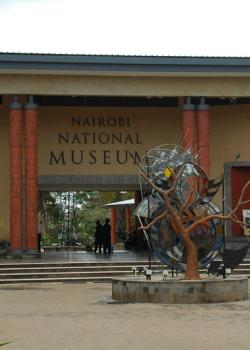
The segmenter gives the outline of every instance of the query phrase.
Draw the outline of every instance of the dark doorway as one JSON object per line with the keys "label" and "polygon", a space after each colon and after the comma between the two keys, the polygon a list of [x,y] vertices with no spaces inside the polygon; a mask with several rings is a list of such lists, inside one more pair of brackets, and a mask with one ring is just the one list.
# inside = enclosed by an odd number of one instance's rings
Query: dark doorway
{"label": "dark doorway", "polygon": [[[234,208],[237,204],[240,194],[244,186],[250,178],[250,166],[242,167],[238,167],[236,166],[231,168],[231,175],[232,197],[232,208]],[[244,230],[241,226],[241,225],[234,222],[232,222],[232,230],[233,236],[237,236],[236,237],[245,235],[244,234]],[[250,203],[248,203],[243,206],[240,207],[236,213],[236,216],[240,219],[238,220],[243,221],[243,217],[242,213],[243,209],[250,209]],[[244,200],[245,198],[245,200],[250,198],[250,188],[248,188],[245,193]]]}
{"label": "dark doorway", "polygon": [[[244,186],[250,178],[250,162],[244,161],[233,163],[226,163],[225,166],[225,205],[224,209],[225,213],[229,213],[237,204],[242,190]],[[244,237],[244,230],[241,225],[231,221],[230,219],[225,222],[226,230],[226,235],[229,237]],[[243,209],[250,209],[250,203],[246,203],[239,208],[236,213],[238,220],[243,221]],[[247,188],[243,200],[246,200],[250,198],[250,188]]]}

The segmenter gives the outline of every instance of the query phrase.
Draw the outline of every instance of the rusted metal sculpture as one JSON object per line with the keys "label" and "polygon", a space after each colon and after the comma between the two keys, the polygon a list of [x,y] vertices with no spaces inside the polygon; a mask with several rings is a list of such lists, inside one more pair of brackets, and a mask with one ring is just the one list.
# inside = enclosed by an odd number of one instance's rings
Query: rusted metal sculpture
{"label": "rusted metal sculpture", "polygon": [[223,215],[220,211],[211,201],[222,182],[223,177],[213,180],[209,180],[206,174],[196,163],[196,156],[178,146],[167,146],[163,145],[149,151],[142,160],[140,167],[140,175],[150,187],[136,211],[145,234],[149,242],[162,262],[174,268],[185,271],[185,280],[200,280],[199,267],[205,266],[214,259],[221,247],[223,239],[223,230],[222,221],[231,220],[237,223],[243,224],[236,216],[237,209],[250,201],[250,199],[244,199],[244,195],[250,183],[250,179],[246,184],[241,192],[237,205],[227,215]]}

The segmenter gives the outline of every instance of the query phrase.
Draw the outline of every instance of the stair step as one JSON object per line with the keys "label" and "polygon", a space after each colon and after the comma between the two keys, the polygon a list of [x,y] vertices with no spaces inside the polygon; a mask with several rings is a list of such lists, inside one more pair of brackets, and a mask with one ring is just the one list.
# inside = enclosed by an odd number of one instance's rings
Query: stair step
{"label": "stair step", "polygon": [[[59,282],[64,283],[70,283],[74,282],[83,283],[94,282],[92,283],[103,282],[111,282],[113,277],[109,276],[103,276],[101,277],[79,277],[65,278],[61,277],[53,278],[47,278],[19,279],[0,279],[0,284],[9,284],[30,283],[48,283],[52,282],[57,283]],[[245,275],[249,278],[250,278],[250,273],[249,275]]]}
{"label": "stair step", "polygon": [[[10,263],[1,263],[0,266],[0,271],[3,267],[4,269],[9,268],[26,268],[31,267],[38,268],[49,267],[53,268],[54,267],[88,267],[93,266],[91,267],[98,266],[126,266],[124,265],[131,266],[148,266],[148,261],[110,261],[108,262],[104,261],[100,261],[98,262],[28,262],[22,263],[24,262]],[[249,267],[250,269],[250,259],[249,261],[245,261],[240,264],[240,266]],[[151,265],[163,266],[161,262],[157,261],[153,261]]]}
{"label": "stair step", "polygon": [[[124,265],[137,266],[143,266],[148,265],[148,261],[119,261],[105,262],[102,261],[98,262],[69,262],[65,263],[65,262],[60,263],[62,262],[47,263],[49,262],[41,263],[43,262],[35,263],[34,262],[28,263],[4,263],[0,264],[0,270],[3,268],[12,268],[16,267],[20,268],[35,267],[74,267],[95,266],[120,266]],[[162,265],[160,262],[156,261],[157,262],[152,262],[152,265]]]}
{"label": "stair step", "polygon": [[18,278],[20,279],[31,278],[35,277],[36,278],[51,277],[56,278],[62,276],[66,278],[71,277],[89,277],[89,276],[93,277],[112,276],[127,275],[132,274],[132,272],[126,271],[102,271],[100,272],[94,272],[96,273],[90,272],[85,272],[81,273],[77,272],[66,273],[62,272],[52,273],[54,272],[36,273],[20,273],[4,274],[0,274],[0,279],[13,279]]}
{"label": "stair step", "polygon": [[112,280],[112,276],[103,276],[101,277],[77,277],[69,278],[71,277],[65,278],[61,277],[53,278],[36,278],[30,279],[32,278],[26,279],[0,279],[0,284],[10,284],[16,283],[14,284],[25,283],[39,283],[58,282],[84,282],[82,283],[91,282],[109,282]]}
{"label": "stair step", "polygon": [[[66,277],[71,277],[73,276],[78,277],[82,277],[97,276],[95,277],[104,276],[110,276],[129,275],[133,275],[133,272],[130,270],[124,270],[120,271],[108,271],[88,272],[90,271],[82,272],[67,272],[69,273],[61,272],[51,272],[49,271],[41,273],[34,273],[30,272],[20,273],[12,273],[8,274],[4,273],[0,273],[0,279],[22,278],[32,278],[34,277],[39,278],[43,278],[44,276],[57,277],[63,276]],[[161,274],[161,270],[154,270],[154,274],[155,273]]]}
{"label": "stair step", "polygon": [[[64,267],[58,267],[60,266],[54,267],[30,267],[22,268],[24,267],[19,268],[15,267],[16,268],[10,267],[12,268],[1,268],[0,270],[0,274],[5,273],[15,273],[38,272],[36,273],[48,271],[53,272],[78,272],[93,271],[91,272],[100,271],[121,271],[127,269],[125,270],[131,271],[132,269],[132,265],[124,265],[116,266],[112,265],[106,266],[99,265],[101,266],[84,266],[70,267],[72,266]],[[152,269],[159,267],[159,265],[152,265]],[[142,267],[146,265],[145,263]]]}

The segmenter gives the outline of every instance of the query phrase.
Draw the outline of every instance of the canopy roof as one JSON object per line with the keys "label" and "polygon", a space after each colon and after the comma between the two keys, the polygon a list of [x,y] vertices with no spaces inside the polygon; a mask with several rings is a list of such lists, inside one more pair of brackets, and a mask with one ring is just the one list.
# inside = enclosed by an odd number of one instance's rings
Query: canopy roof
{"label": "canopy roof", "polygon": [[134,199],[129,199],[121,201],[105,204],[105,206],[110,208],[115,207],[129,207],[134,206]]}

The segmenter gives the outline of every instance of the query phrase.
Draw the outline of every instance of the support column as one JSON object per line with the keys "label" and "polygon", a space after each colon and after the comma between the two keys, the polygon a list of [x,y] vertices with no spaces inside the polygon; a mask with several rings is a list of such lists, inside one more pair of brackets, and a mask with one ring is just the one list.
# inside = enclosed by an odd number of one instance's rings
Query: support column
{"label": "support column", "polygon": [[115,207],[112,207],[111,210],[111,242],[112,244],[116,243],[116,212]]}
{"label": "support column", "polygon": [[31,95],[27,104],[25,104],[25,196],[26,194],[25,200],[26,206],[25,210],[26,224],[26,252],[29,254],[38,254],[38,191],[37,178],[38,174],[37,165],[37,120],[37,105],[33,103],[33,99]]}
{"label": "support column", "polygon": [[[134,204],[135,208],[138,206],[141,201],[141,192],[139,191],[135,191],[134,196]],[[138,219],[136,215],[135,218],[135,231],[139,225],[140,226],[139,220]]]}
{"label": "support column", "polygon": [[22,244],[22,239],[23,207],[22,202],[23,198],[22,194],[23,158],[22,154],[23,144],[23,117],[22,104],[18,102],[17,96],[15,96],[14,101],[10,104],[9,109],[9,136],[10,158],[10,246],[11,254],[16,255],[21,255],[23,247]]}
{"label": "support column", "polygon": [[209,163],[210,165],[209,156],[209,107],[205,102],[205,98],[201,98],[200,104],[197,106],[198,114],[198,134],[199,156],[199,165],[209,176]]}
{"label": "support column", "polygon": [[195,105],[191,103],[191,99],[189,96],[186,100],[186,102],[183,106],[183,116],[182,120],[183,130],[183,140],[182,145],[184,149],[191,149],[192,152],[195,153],[197,152],[196,141],[196,126],[195,109]]}
{"label": "support column", "polygon": [[129,234],[131,231],[131,212],[130,207],[126,207],[125,209],[126,215],[126,237],[128,240]]}

